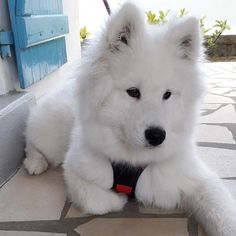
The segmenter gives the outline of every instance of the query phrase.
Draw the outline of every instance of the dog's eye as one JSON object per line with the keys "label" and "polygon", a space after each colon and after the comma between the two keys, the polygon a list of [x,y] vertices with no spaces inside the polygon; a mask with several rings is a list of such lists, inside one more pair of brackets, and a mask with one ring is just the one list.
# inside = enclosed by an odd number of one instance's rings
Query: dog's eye
{"label": "dog's eye", "polygon": [[163,95],[163,100],[165,100],[169,99],[172,93],[170,92],[172,91],[167,90]]}
{"label": "dog's eye", "polygon": [[120,38],[121,42],[122,42],[127,45],[128,45],[128,42],[126,37],[125,36],[121,36],[121,40]]}
{"label": "dog's eye", "polygon": [[138,91],[140,90],[134,87],[132,87],[126,90],[126,92],[127,92],[129,96],[139,99],[140,99],[141,95],[140,91]]}

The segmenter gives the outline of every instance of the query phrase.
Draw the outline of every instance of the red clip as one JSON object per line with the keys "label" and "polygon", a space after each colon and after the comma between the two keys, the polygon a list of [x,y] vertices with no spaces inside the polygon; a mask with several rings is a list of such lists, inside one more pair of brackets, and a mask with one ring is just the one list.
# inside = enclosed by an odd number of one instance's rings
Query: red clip
{"label": "red clip", "polygon": [[124,185],[117,184],[115,189],[117,193],[118,192],[121,193],[126,193],[124,194],[130,195],[132,192],[132,187],[131,187]]}

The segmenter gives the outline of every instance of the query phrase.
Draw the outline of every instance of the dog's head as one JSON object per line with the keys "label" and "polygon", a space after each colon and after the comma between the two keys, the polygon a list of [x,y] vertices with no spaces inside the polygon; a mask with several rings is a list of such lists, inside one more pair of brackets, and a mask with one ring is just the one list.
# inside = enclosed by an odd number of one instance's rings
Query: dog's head
{"label": "dog's head", "polygon": [[201,48],[201,39],[198,20],[194,18],[176,18],[161,26],[151,26],[145,23],[144,17],[134,5],[125,4],[120,11],[112,16],[96,46],[86,69],[85,75],[89,74],[83,82],[81,91],[83,95],[81,103],[82,107],[81,111],[90,133],[105,142],[107,136],[112,140],[113,138],[123,143],[131,149],[135,149],[146,152],[155,149],[158,153],[158,150],[173,149],[190,137],[192,132],[197,103],[201,90],[201,85],[199,67],[199,59],[202,53]]}

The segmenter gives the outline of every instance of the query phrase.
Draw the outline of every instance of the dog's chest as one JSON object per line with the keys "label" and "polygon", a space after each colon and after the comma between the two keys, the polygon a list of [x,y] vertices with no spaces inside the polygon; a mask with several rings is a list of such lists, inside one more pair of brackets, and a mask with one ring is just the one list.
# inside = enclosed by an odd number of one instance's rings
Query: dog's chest
{"label": "dog's chest", "polygon": [[116,192],[121,193],[128,195],[128,197],[132,198],[135,197],[135,190],[137,182],[145,167],[139,167],[131,166],[127,164],[123,163],[112,163],[113,173],[114,180],[112,190],[113,188]]}

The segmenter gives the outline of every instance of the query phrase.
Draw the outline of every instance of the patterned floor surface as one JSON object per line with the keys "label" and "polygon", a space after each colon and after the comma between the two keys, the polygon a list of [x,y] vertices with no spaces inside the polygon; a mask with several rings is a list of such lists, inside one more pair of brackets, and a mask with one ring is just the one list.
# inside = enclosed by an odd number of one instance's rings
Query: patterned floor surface
{"label": "patterned floor surface", "polygon": [[[12,179],[0,189],[0,236],[93,236],[139,236],[143,235],[154,236],[201,236],[205,235],[194,220],[193,218],[188,218],[184,213],[177,211],[164,212],[157,209],[146,209],[134,202],[130,202],[122,212],[110,214],[98,217],[94,216],[83,215],[72,205],[66,199],[63,181],[61,170],[51,170],[40,176],[29,177],[21,168]],[[206,65],[206,69],[208,76],[208,83],[210,91],[202,107],[202,114],[198,131],[199,156],[224,179],[224,182],[236,199],[236,98],[236,63],[211,63]]]}

